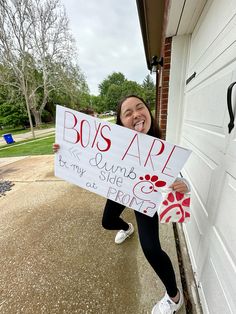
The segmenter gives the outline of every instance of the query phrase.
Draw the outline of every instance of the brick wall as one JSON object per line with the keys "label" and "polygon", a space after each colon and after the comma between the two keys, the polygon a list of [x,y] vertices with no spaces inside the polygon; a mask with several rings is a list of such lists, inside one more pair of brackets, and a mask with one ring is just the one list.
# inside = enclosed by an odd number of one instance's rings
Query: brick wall
{"label": "brick wall", "polygon": [[158,118],[158,122],[160,127],[162,131],[162,138],[165,139],[166,137],[166,127],[167,123],[168,107],[168,103],[169,81],[170,68],[171,58],[171,50],[172,38],[170,37],[165,39],[165,43],[163,49],[164,66],[161,68],[161,72],[159,78],[160,81],[158,89],[159,91],[158,93],[157,108],[159,108]]}

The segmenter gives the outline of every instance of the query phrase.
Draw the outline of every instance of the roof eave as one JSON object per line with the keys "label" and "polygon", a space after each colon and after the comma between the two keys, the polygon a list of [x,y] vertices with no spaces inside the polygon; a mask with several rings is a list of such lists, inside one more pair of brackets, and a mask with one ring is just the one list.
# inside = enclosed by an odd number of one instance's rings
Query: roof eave
{"label": "roof eave", "polygon": [[165,26],[165,14],[167,6],[168,1],[162,0],[136,0],[139,18],[142,35],[145,52],[146,60],[148,69],[151,70],[151,62],[153,57],[156,56],[159,60],[162,56],[162,47],[164,38]]}

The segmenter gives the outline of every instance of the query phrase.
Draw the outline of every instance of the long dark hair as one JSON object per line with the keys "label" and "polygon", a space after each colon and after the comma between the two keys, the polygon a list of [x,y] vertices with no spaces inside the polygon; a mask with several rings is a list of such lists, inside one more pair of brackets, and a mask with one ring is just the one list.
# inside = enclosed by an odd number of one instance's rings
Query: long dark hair
{"label": "long dark hair", "polygon": [[126,99],[133,97],[139,99],[147,108],[150,114],[151,120],[151,125],[149,130],[147,134],[155,137],[160,138],[162,137],[162,133],[160,128],[152,115],[150,108],[144,100],[144,99],[138,96],[134,95],[129,95],[120,100],[117,106],[117,117],[116,124],[123,126],[120,116],[121,114],[121,109],[122,105]]}

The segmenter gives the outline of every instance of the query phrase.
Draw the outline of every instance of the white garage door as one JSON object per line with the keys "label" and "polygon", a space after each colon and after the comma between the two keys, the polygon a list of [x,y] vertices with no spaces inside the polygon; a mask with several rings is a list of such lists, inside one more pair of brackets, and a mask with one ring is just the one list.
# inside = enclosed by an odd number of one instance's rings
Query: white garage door
{"label": "white garage door", "polygon": [[[195,71],[197,76],[186,85],[185,96],[185,109],[182,133],[181,144],[192,149],[193,153],[185,169],[185,174],[191,181],[193,189],[193,216],[192,223],[185,226],[185,229],[195,271],[199,280],[204,312],[212,314],[231,313],[236,313],[236,126],[229,135],[228,124],[230,120],[227,105],[227,90],[230,84],[236,81],[236,0],[216,0],[208,1],[192,35],[191,40],[187,74],[189,78]],[[236,83],[232,95],[233,112],[236,113]]]}

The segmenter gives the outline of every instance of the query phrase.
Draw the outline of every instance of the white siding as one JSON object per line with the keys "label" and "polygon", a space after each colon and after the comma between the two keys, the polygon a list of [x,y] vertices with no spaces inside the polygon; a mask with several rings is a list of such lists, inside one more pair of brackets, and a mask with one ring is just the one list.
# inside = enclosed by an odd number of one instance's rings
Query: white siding
{"label": "white siding", "polygon": [[[196,76],[185,88],[185,95],[182,105],[184,109],[182,128],[180,136],[180,144],[190,148],[193,152],[185,168],[183,173],[192,182],[192,222],[184,227],[193,265],[200,287],[204,312],[217,314],[226,313],[236,313],[236,166],[236,125],[230,135],[228,131],[229,116],[227,108],[227,87],[236,80],[236,0],[230,0],[224,1],[223,0],[208,1],[195,28],[190,41],[187,73],[185,80],[196,71]],[[174,121],[168,124],[167,135],[173,133]],[[236,107],[236,91],[233,92],[232,102]],[[169,90],[174,85],[171,81]],[[181,58],[180,54],[174,58]],[[169,112],[172,107],[168,107]]]}

